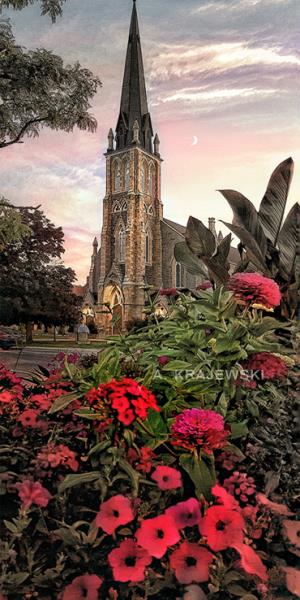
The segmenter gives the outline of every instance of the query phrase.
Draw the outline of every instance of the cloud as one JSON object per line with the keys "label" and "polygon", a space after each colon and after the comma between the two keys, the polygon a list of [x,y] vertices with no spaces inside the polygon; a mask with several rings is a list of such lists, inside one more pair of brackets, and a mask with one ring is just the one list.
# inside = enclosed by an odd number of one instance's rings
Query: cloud
{"label": "cloud", "polygon": [[237,11],[261,7],[268,7],[266,6],[274,7],[274,5],[286,4],[290,0],[230,0],[225,2],[222,1],[218,2],[213,2],[209,1],[197,7],[192,10],[192,14],[211,12],[216,12],[225,10],[228,11]]}
{"label": "cloud", "polygon": [[260,96],[261,97],[265,97],[277,93],[278,90],[274,89],[237,88],[227,89],[214,89],[203,92],[203,88],[184,88],[172,94],[161,98],[162,103],[175,102],[181,102],[189,104],[199,103],[208,101],[215,102],[226,101],[231,99],[240,98],[240,99]]}
{"label": "cloud", "polygon": [[226,43],[203,45],[188,45],[190,44],[172,45],[162,44],[158,50],[157,54],[152,58],[150,76],[152,81],[167,81],[173,78],[192,77],[200,74],[209,72],[220,73],[236,69],[242,67],[247,67],[263,65],[273,68],[277,66],[300,66],[300,58],[293,54],[285,54],[283,48],[279,46],[266,48],[262,47],[252,47],[246,44],[239,42],[233,43]]}

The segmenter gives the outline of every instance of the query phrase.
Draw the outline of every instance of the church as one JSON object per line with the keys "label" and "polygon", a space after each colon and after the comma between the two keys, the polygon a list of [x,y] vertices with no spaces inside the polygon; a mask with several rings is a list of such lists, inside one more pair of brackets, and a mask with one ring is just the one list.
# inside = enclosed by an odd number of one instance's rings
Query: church
{"label": "church", "polygon": [[[148,291],[152,290],[158,293],[161,288],[184,288],[195,289],[201,280],[187,272],[182,265],[176,262],[174,255],[174,245],[184,239],[185,227],[164,217],[161,196],[161,177],[162,161],[159,136],[154,131],[148,104],[136,2],[133,0],[133,5],[121,97],[120,110],[115,131],[109,130],[106,156],[106,192],[103,202],[103,223],[100,247],[95,237],[90,270],[86,286],[83,311],[88,325],[93,322],[101,333],[121,332],[132,322],[142,319]],[[209,219],[209,226],[216,236],[215,219]]]}

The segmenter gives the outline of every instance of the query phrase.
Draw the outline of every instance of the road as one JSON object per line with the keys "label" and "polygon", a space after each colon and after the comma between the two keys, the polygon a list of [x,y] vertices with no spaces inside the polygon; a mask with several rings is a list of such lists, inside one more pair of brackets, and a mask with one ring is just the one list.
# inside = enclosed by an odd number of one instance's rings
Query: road
{"label": "road", "polygon": [[69,348],[67,350],[56,348],[51,349],[42,347],[40,348],[25,348],[20,351],[15,349],[4,351],[0,349],[0,364],[2,363],[9,368],[15,370],[18,375],[22,376],[34,369],[39,365],[47,367],[55,355],[57,355],[61,350],[69,353],[75,352],[79,352],[82,354],[89,354],[96,353],[96,349],[78,349],[78,347],[73,349]]}

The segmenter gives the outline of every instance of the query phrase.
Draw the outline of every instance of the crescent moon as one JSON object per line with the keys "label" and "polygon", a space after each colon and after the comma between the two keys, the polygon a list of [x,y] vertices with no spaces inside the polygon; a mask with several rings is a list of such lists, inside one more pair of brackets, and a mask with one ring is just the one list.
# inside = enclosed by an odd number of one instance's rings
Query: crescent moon
{"label": "crescent moon", "polygon": [[196,146],[198,143],[198,138],[197,136],[193,136],[193,141],[192,146]]}

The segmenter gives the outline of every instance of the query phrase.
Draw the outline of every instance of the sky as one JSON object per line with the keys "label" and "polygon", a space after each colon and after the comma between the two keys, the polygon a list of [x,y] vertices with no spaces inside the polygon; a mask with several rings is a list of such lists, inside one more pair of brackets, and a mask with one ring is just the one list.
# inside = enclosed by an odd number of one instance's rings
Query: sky
{"label": "sky", "polygon": [[[278,163],[292,155],[295,162],[295,171],[287,208],[299,200],[300,169],[299,70],[300,63],[299,42],[300,0],[137,0],[149,104],[154,128],[161,140],[162,168],[162,197],[165,217],[184,224],[191,214],[206,223],[209,217],[232,222],[231,210],[218,190],[231,188],[242,192],[258,208],[271,174]],[[91,112],[98,120],[98,129],[94,134],[76,130],[69,134],[44,129],[38,138],[1,150],[0,172],[1,194],[19,205],[41,205],[47,215],[57,226],[62,225],[65,235],[65,263],[76,271],[79,283],[85,283],[89,268],[93,237],[100,237],[102,222],[102,202],[105,192],[105,160],[103,155],[107,147],[107,134],[110,127],[115,128],[118,116],[132,0],[67,0],[62,18],[52,25],[49,18],[40,16],[39,4],[35,4],[20,12],[4,11],[10,17],[17,42],[29,49],[44,47],[58,54],[69,64],[78,61],[101,78],[102,87],[92,101]],[[225,234],[225,227],[218,224]]]}

